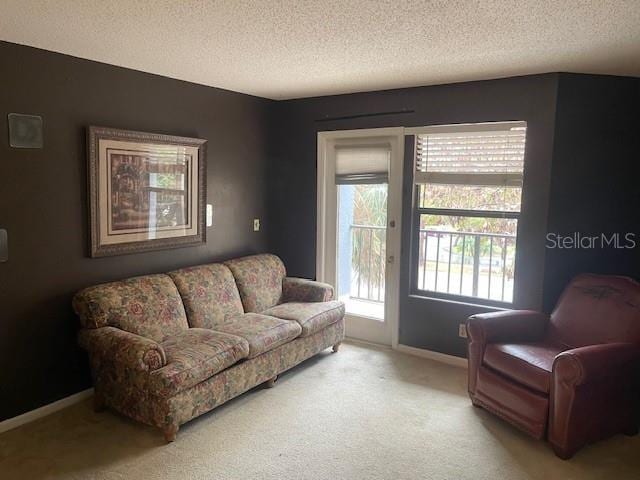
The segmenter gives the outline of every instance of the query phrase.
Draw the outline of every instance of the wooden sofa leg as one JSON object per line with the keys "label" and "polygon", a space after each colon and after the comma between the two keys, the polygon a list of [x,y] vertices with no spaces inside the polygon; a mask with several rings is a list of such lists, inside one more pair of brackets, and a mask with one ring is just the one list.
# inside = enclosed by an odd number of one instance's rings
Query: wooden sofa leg
{"label": "wooden sofa leg", "polygon": [[278,375],[276,375],[265,382],[266,389],[267,388],[273,388],[275,385],[278,379]]}
{"label": "wooden sofa leg", "polygon": [[162,431],[165,439],[167,443],[171,443],[171,442],[175,441],[179,427],[178,425],[168,425],[164,427],[163,426]]}
{"label": "wooden sofa leg", "polygon": [[102,412],[106,409],[106,405],[104,399],[102,395],[95,391],[94,390],[93,402],[93,406],[94,412],[98,413]]}
{"label": "wooden sofa leg", "polygon": [[338,352],[341,345],[341,342],[337,342],[339,343],[334,344],[332,348],[333,352],[336,353]]}

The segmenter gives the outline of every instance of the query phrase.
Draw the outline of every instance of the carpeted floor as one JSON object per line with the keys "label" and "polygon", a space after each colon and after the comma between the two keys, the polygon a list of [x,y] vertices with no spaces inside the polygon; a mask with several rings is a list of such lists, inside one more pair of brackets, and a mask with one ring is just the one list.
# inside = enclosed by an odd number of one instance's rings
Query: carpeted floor
{"label": "carpeted floor", "polygon": [[111,412],[93,414],[90,399],[40,420],[0,435],[0,479],[13,479],[285,479],[512,479],[596,479],[619,480],[640,478],[640,439],[619,436],[584,449],[571,461],[559,461],[545,444],[531,439],[487,413],[471,406],[466,394],[466,371],[460,369],[376,347],[348,344],[337,354],[324,353],[283,375],[274,390],[258,388],[182,427],[176,442],[166,445],[157,430],[142,426]]}

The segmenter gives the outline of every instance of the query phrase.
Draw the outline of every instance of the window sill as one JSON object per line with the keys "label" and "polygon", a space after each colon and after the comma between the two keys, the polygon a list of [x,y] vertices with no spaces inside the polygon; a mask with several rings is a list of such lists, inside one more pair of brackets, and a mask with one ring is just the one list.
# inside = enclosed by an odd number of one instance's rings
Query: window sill
{"label": "window sill", "polygon": [[408,296],[414,299],[448,303],[472,307],[476,307],[489,309],[493,309],[499,311],[510,310],[515,309],[515,306],[507,304],[500,304],[497,302],[483,303],[470,301],[464,298],[449,296],[446,297],[434,296],[428,294],[416,293],[412,293]]}

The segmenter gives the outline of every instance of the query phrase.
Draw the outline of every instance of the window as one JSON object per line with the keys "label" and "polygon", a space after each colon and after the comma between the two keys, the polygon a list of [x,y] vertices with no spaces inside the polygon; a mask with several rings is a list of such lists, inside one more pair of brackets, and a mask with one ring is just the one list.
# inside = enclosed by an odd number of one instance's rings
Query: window
{"label": "window", "polygon": [[518,222],[520,214],[526,130],[525,122],[500,123],[428,127],[420,130],[415,139],[415,183],[413,275],[412,279],[413,289],[419,292],[429,292],[433,296],[458,296],[482,299],[487,303],[513,303]]}

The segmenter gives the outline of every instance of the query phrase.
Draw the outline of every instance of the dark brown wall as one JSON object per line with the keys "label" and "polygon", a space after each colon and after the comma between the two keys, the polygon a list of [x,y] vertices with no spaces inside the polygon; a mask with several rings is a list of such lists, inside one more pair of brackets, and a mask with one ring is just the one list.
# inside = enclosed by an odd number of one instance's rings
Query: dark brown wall
{"label": "dark brown wall", "polygon": [[562,290],[569,280],[578,273],[587,272],[628,275],[640,280],[640,79],[605,76],[562,74],[559,83],[556,126],[548,227],[549,232],[567,236],[579,231],[584,236],[634,233],[636,249],[617,249],[610,247],[591,249],[551,249],[546,252],[544,308],[551,310]]}
{"label": "dark brown wall", "polygon": [[[0,227],[9,231],[10,261],[0,266],[0,421],[90,387],[86,359],[76,346],[77,321],[70,308],[72,293],[84,286],[135,275],[166,271],[173,268],[266,250],[266,232],[252,232],[252,218],[265,216],[265,172],[267,164],[268,113],[273,102],[249,96],[188,83],[7,43],[0,43]],[[87,238],[85,128],[88,124],[208,139],[208,202],[214,204],[214,227],[208,228],[206,246],[176,249],[142,254],[96,259],[87,257]],[[8,147],[7,116],[10,112],[42,115],[44,120],[45,147],[41,150],[21,150]]]}
{"label": "dark brown wall", "polygon": [[[494,121],[523,120],[528,122],[523,215],[526,219],[520,225],[518,293],[517,306],[539,308],[542,304],[542,288],[545,235],[550,166],[552,156],[557,79],[558,74],[549,74],[487,81],[295,100],[277,103],[274,139],[276,161],[269,167],[269,209],[271,249],[283,257],[291,275],[315,277],[316,213],[316,137],[318,131],[397,126],[413,126]],[[400,314],[400,343],[457,355],[465,355],[465,340],[458,338],[458,325],[470,314],[484,309],[474,306],[448,303],[409,295],[408,283],[410,222],[407,213],[411,210],[410,195],[405,192],[403,204],[403,250],[401,255]],[[331,118],[407,110],[412,113],[327,120]],[[404,169],[410,171],[411,159]]]}
{"label": "dark brown wall", "polygon": [[[553,159],[548,231],[561,233],[638,232],[638,140],[639,80],[561,74],[276,102],[0,42],[0,132],[0,192],[0,227],[9,230],[10,261],[0,265],[0,421],[89,387],[90,383],[86,359],[74,342],[78,323],[69,306],[73,291],[92,284],[270,249],[281,255],[292,275],[315,277],[316,205],[316,132],[327,130],[510,120],[528,121],[528,156],[536,165],[524,174],[532,186],[523,202],[536,227],[525,236],[533,256],[524,260],[535,274],[529,276],[525,302],[544,298],[545,307],[550,309],[569,277],[581,271],[620,273],[640,277],[639,250],[573,251],[541,250],[540,225],[546,222],[549,162]],[[214,226],[208,229],[206,246],[91,260],[87,255],[85,126],[99,125],[208,139],[208,202],[214,204]],[[457,337],[457,324],[479,307],[449,304],[408,295],[409,196],[405,196],[401,296],[401,343],[463,356],[465,342]],[[40,114],[45,121],[45,147],[41,150],[19,150],[8,148],[6,114],[11,112]],[[331,120],[326,118],[405,110],[413,113]],[[252,232],[252,218],[261,216],[270,232]]]}

